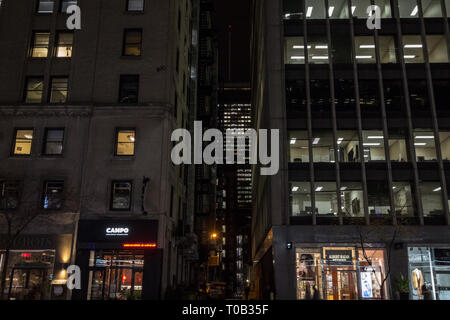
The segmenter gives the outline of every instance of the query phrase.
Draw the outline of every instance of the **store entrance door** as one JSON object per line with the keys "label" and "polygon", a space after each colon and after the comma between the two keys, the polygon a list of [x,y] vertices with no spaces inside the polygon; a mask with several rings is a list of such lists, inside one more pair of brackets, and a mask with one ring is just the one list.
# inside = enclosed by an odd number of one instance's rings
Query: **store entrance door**
{"label": "store entrance door", "polygon": [[348,271],[338,270],[334,268],[331,268],[325,272],[325,284],[326,300],[358,300],[357,277],[355,271]]}
{"label": "store entrance door", "polygon": [[8,298],[10,300],[39,300],[47,298],[46,295],[48,292],[46,285],[49,282],[47,269],[41,268],[34,269],[28,268],[12,268],[9,281]]}

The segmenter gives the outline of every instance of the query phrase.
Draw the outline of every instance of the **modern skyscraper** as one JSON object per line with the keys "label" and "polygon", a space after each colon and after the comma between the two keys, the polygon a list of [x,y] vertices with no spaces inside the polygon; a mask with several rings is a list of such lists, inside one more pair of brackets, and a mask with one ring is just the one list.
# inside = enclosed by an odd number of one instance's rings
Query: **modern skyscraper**
{"label": "modern skyscraper", "polygon": [[[449,281],[450,232],[449,221],[450,142],[449,81],[450,35],[449,31],[450,1],[406,0],[355,1],[339,0],[276,0],[272,1],[253,1],[252,74],[254,117],[257,129],[280,129],[280,172],[276,176],[264,177],[254,174],[252,242],[254,262],[252,287],[255,294],[263,298],[348,300],[353,299],[395,299],[399,297],[399,278],[409,279],[409,299],[424,299],[425,287],[435,299],[450,299],[450,292],[445,284]],[[381,11],[381,29],[368,29],[368,7],[376,4]]]}
{"label": "modern skyscraper", "polygon": [[[192,282],[191,258],[195,256],[190,235],[193,231],[193,188],[187,186],[188,167],[172,165],[170,137],[174,129],[187,127],[193,106],[190,100],[196,62],[190,60],[193,9],[199,7],[195,0],[166,1],[126,0],[103,1],[3,0],[0,9],[0,167],[2,204],[1,231],[2,235],[1,262],[9,257],[7,265],[1,268],[4,279],[4,294],[13,299],[69,299],[65,283],[68,275],[64,271],[71,263],[81,267],[81,290],[74,290],[71,298],[92,300],[107,299],[157,299],[163,297],[167,288]],[[67,30],[66,7],[77,4],[81,10],[81,30]],[[6,215],[18,220],[12,233],[7,231]]]}

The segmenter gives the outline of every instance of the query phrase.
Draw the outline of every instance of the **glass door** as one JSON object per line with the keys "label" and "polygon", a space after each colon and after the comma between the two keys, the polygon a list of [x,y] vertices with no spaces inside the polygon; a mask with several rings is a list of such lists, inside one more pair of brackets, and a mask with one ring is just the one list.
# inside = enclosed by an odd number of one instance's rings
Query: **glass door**
{"label": "glass door", "polygon": [[358,300],[357,279],[356,272],[352,271],[334,270],[330,268],[330,269],[325,272],[325,284],[326,300]]}

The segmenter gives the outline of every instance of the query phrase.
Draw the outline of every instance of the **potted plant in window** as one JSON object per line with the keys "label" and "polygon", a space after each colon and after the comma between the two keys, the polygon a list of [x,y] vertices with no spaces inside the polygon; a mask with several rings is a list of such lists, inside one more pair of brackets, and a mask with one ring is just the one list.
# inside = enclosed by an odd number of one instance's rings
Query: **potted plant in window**
{"label": "potted plant in window", "polygon": [[394,279],[394,288],[397,293],[398,291],[398,293],[400,300],[409,300],[409,286],[410,282],[409,279],[405,278],[403,274],[400,274],[400,277]]}

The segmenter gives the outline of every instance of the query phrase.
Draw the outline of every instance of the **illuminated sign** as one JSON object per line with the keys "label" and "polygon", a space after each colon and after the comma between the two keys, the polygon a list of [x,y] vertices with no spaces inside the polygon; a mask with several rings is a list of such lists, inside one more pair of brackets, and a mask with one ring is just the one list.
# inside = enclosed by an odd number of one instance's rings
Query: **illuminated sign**
{"label": "illuminated sign", "polygon": [[132,244],[123,244],[123,248],[140,249],[147,249],[156,248],[157,246],[157,244],[155,243],[134,243]]}
{"label": "illuminated sign", "polygon": [[129,232],[129,228],[116,227],[114,228],[108,227],[106,230],[106,235],[109,236],[128,236]]}

